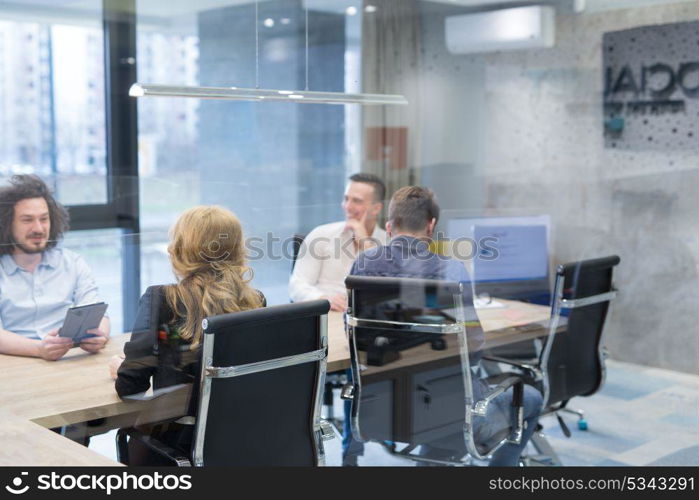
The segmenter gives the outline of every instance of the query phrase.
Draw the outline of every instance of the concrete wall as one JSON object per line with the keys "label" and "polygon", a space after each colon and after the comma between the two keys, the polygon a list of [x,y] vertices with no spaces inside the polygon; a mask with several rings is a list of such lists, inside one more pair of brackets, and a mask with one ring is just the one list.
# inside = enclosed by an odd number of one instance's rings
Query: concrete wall
{"label": "concrete wall", "polygon": [[431,143],[447,136],[435,148],[423,148],[422,164],[429,168],[442,163],[460,163],[468,166],[459,182],[465,193],[478,192],[460,200],[449,193],[447,202],[484,213],[527,214],[548,213],[552,216],[554,261],[563,262],[618,253],[622,261],[615,278],[621,293],[613,307],[606,329],[607,343],[615,359],[699,373],[699,278],[698,274],[699,232],[695,223],[699,214],[699,197],[695,195],[699,179],[699,143],[671,151],[631,150],[621,151],[604,148],[602,100],[602,37],[605,32],[641,26],[699,19],[699,2],[584,14],[557,12],[555,48],[463,56],[450,55],[444,46],[443,21],[447,9],[425,9],[423,20],[423,77],[430,88],[442,90],[427,94],[425,100],[434,111],[425,140]]}

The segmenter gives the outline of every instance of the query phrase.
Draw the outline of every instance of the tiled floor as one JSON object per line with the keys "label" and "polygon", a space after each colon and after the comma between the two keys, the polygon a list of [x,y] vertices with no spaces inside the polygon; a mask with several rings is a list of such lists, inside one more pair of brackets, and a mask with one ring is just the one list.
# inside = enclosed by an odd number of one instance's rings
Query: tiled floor
{"label": "tiled floor", "polygon": [[566,465],[699,465],[699,376],[690,375],[618,362],[608,362],[607,382],[600,392],[588,398],[579,398],[573,401],[571,406],[585,410],[589,428],[586,432],[578,430],[574,424],[574,418],[569,419],[573,436],[569,439],[564,437],[555,422],[545,422],[550,442]]}
{"label": "tiled floor", "polygon": [[[699,376],[611,361],[607,362],[608,371],[605,385],[599,393],[587,398],[577,398],[571,402],[570,407],[585,410],[589,430],[579,430],[576,423],[577,417],[570,415],[564,417],[572,433],[572,438],[565,438],[554,416],[542,420],[548,439],[564,465],[614,466],[641,465],[699,465]],[[364,456],[359,459],[359,465],[413,466],[414,462],[388,454],[380,444],[370,443],[366,447]],[[114,432],[92,438],[90,447],[107,456],[114,457]],[[326,443],[327,465],[336,466],[341,464],[340,436]],[[342,416],[341,405],[337,403],[335,413]]]}

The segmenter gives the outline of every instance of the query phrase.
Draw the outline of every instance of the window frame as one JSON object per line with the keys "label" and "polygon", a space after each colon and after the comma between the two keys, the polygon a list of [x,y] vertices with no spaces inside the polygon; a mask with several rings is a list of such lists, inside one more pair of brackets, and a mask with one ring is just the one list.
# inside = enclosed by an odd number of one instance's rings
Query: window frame
{"label": "window frame", "polygon": [[136,54],[136,0],[102,0],[103,38],[104,42],[105,110],[107,204],[68,205],[72,230],[86,230],[120,228],[123,234],[122,283],[124,325],[132,325],[136,316],[138,300],[140,296],[140,232],[137,115],[136,101],[128,95],[128,88],[137,81]]}

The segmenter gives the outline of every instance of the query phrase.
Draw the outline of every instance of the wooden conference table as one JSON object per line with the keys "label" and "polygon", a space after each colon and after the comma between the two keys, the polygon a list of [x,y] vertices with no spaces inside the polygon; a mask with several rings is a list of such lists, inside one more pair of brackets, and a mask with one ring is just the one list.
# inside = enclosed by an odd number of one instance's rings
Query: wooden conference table
{"label": "wooden conference table", "polygon": [[[153,398],[141,400],[123,401],[118,398],[108,372],[108,362],[112,355],[121,353],[129,335],[114,336],[104,350],[93,356],[79,349],[73,349],[60,360],[51,363],[40,359],[0,355],[0,422],[0,441],[4,444],[0,453],[0,465],[121,465],[47,429],[108,417],[105,427],[92,429],[96,432],[175,417],[184,414],[187,398],[186,388]],[[549,307],[512,301],[498,300],[506,307],[477,309],[485,333],[487,348],[542,336],[550,316]],[[328,321],[329,347],[327,372],[349,368],[350,359],[348,343],[345,335],[343,319],[341,313],[330,313]]]}

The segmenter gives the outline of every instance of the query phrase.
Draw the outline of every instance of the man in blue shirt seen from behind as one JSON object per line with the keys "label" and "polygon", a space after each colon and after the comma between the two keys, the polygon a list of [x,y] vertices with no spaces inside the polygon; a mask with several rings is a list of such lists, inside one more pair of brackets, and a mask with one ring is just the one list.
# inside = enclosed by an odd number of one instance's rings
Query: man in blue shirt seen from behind
{"label": "man in blue shirt seen from behind", "polygon": [[[89,267],[81,256],[66,249],[55,247],[68,227],[68,213],[54,198],[45,183],[35,175],[17,175],[12,177],[9,184],[0,188],[0,354],[38,357],[51,361],[59,359],[74,346],[71,340],[57,335],[69,308],[101,301]],[[88,331],[95,336],[81,341],[80,347],[87,352],[95,353],[105,347],[109,337],[109,319],[104,317],[98,329]]]}
{"label": "man in blue shirt seen from behind", "polygon": [[[350,271],[351,275],[434,279],[447,281],[467,283],[464,300],[472,301],[470,278],[463,263],[431,252],[429,247],[439,216],[439,207],[432,192],[428,189],[416,186],[408,186],[397,190],[390,201],[386,231],[391,240],[389,245],[370,249],[359,255]],[[504,444],[490,459],[490,466],[517,466],[522,452],[535,429],[542,404],[541,394],[533,387],[525,385],[523,401],[525,427],[520,444]],[[500,427],[493,420],[509,415],[512,396],[511,388],[491,402],[485,421],[474,422],[474,435],[477,442],[487,442]],[[421,446],[420,455],[428,458],[440,460],[457,460],[466,453],[463,435],[457,435],[444,442]],[[361,453],[361,446],[351,440],[345,429],[345,464],[356,460],[355,455]],[[483,332],[479,326],[468,331],[469,348],[477,351],[483,343]],[[481,358],[478,351],[471,356],[472,364]]]}

